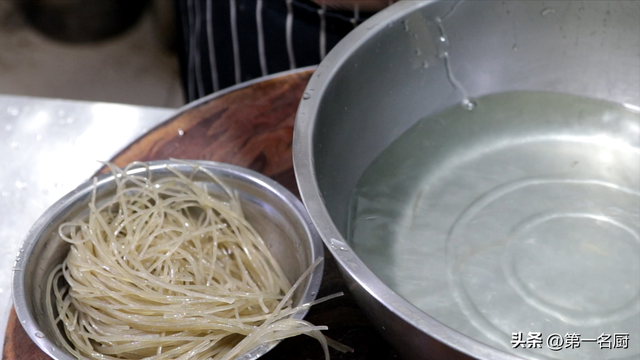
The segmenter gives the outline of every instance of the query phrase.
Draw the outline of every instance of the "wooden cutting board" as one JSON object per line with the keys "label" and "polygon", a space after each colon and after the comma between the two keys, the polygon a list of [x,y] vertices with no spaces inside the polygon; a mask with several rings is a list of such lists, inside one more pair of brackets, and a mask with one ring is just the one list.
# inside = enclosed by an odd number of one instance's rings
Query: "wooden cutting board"
{"label": "wooden cutting board", "polygon": [[[298,194],[292,163],[292,139],[295,114],[306,84],[312,74],[312,70],[302,70],[250,84],[237,89],[216,94],[195,103],[166,121],[137,140],[112,159],[115,164],[121,167],[133,161],[148,161],[172,158],[210,160],[229,163],[250,168],[266,175],[277,181],[294,193]],[[325,269],[318,297],[344,291],[344,296],[318,305],[310,310],[306,319],[317,325],[328,325],[326,335],[353,348],[354,352],[344,354],[331,350],[331,359],[340,360],[398,359],[397,353],[376,332],[349,292],[342,278],[336,263],[329,251],[325,250]],[[3,360],[31,360],[50,359],[27,336],[12,309],[7,326],[3,354]],[[260,359],[269,360],[322,360],[324,356],[320,346],[316,340],[306,336],[299,336],[284,341]]]}

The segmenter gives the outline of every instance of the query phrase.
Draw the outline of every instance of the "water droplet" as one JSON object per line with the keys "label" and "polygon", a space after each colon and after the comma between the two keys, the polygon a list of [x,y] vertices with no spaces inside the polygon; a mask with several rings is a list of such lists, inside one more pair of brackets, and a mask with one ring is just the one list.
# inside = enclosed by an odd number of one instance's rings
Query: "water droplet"
{"label": "water droplet", "polygon": [[315,292],[311,292],[310,294],[311,296],[315,296],[318,294]]}
{"label": "water droplet", "polygon": [[518,49],[517,44],[514,44],[512,47],[512,51],[517,52]]}
{"label": "water droplet", "polygon": [[413,34],[414,39],[418,40],[416,39],[418,39],[418,34],[416,33]]}
{"label": "water droplet", "polygon": [[547,16],[548,15],[556,13],[554,8],[544,8],[541,12],[540,14],[543,16]]}
{"label": "water droplet", "polygon": [[584,7],[580,7],[579,10],[579,12],[584,12]]}
{"label": "water droplet", "polygon": [[1,195],[3,196],[1,197],[9,197],[10,195],[11,194],[7,191],[2,191]]}
{"label": "water droplet", "polygon": [[19,145],[18,143],[14,141],[14,143],[13,141],[10,145],[10,148],[15,149],[16,149],[20,146]]}
{"label": "water droplet", "polygon": [[423,69],[427,69],[429,67],[429,63],[427,61],[423,61],[422,67]]}
{"label": "water droplet", "polygon": [[468,99],[464,99],[461,104],[464,109],[470,111],[474,110],[476,108],[477,104],[474,102]]}
{"label": "water droplet", "polygon": [[178,129],[178,134],[179,136],[183,136],[184,134],[185,133],[183,129]]}
{"label": "water droplet", "polygon": [[419,56],[420,54],[421,56],[421,50],[418,48],[415,49],[415,54]]}
{"label": "water droplet", "polygon": [[305,100],[306,100],[310,99],[311,95],[308,93],[306,92],[304,93],[302,98]]}
{"label": "water droplet", "polygon": [[22,320],[21,322],[22,324],[26,324],[28,322],[26,320]]}
{"label": "water droplet", "polygon": [[8,132],[12,130],[13,126],[11,124],[7,124],[6,126],[5,124],[5,131],[7,131]]}
{"label": "water droplet", "polygon": [[74,120],[74,118],[72,117],[70,117],[66,119],[65,123],[68,125],[73,124]]}
{"label": "water droplet", "polygon": [[404,20],[403,23],[405,32],[408,32],[409,30],[409,20]]}
{"label": "water droplet", "polygon": [[335,239],[331,239],[330,241],[330,245],[332,249],[337,250],[344,251],[348,251],[348,249],[342,241]]}
{"label": "water droplet", "polygon": [[447,39],[443,24],[442,25],[442,20],[438,17],[437,16],[434,20],[438,28],[440,36],[439,35],[439,40],[442,42],[446,42]]}
{"label": "water droplet", "polygon": [[20,112],[20,111],[17,107],[11,106],[7,108],[7,113],[12,116],[17,116]]}
{"label": "water droplet", "polygon": [[454,88],[462,93],[462,99],[468,99],[467,93],[462,85],[456,78],[453,73],[450,62],[449,53],[445,50],[440,57],[444,59],[445,68],[447,73],[447,76],[451,84]]}
{"label": "water droplet", "polygon": [[34,335],[38,338],[44,338],[45,336],[42,332],[38,331],[36,331]]}
{"label": "water droplet", "polygon": [[19,180],[18,180],[14,183],[16,187],[16,188],[20,189],[20,190],[25,188],[26,186],[27,188],[27,183],[25,182],[23,182]]}
{"label": "water droplet", "polygon": [[42,140],[42,136],[41,134],[37,134],[36,137],[36,141],[39,142]]}

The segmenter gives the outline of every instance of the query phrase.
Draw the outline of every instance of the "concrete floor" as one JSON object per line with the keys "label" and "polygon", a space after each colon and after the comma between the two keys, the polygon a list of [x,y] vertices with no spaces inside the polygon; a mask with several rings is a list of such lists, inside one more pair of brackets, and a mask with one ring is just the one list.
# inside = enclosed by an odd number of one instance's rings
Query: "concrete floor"
{"label": "concrete floor", "polygon": [[0,94],[36,96],[41,97],[110,102],[173,108],[183,105],[184,101],[179,80],[177,56],[163,47],[158,34],[158,27],[150,7],[133,27],[117,37],[99,42],[79,45],[52,40],[37,31],[27,23],[12,1],[0,0]]}

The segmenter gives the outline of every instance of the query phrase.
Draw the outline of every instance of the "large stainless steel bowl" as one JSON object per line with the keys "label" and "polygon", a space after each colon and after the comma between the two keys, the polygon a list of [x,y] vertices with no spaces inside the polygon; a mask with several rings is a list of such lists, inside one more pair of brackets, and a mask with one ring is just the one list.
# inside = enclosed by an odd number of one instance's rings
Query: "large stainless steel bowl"
{"label": "large stainless steel bowl", "polygon": [[[638,336],[640,300],[639,200],[640,190],[640,2],[634,1],[440,1],[401,1],[366,21],[338,44],[319,66],[306,89],[297,114],[294,138],[294,164],[302,199],[323,240],[340,264],[350,288],[379,330],[408,359],[516,359],[523,355],[533,358],[638,358],[640,345],[630,342],[624,351],[580,352],[593,346],[585,342],[580,349],[511,353],[512,335],[540,331],[536,326],[547,320],[567,325],[567,331],[593,325],[583,339],[617,331]],[[449,294],[441,299],[443,306],[459,311],[458,327],[436,319],[396,292],[379,264],[365,256],[366,247],[352,246],[353,228],[349,228],[351,200],[361,175],[392,142],[421,119],[469,99],[513,91],[530,91],[572,95],[612,102],[629,111],[629,117],[583,120],[578,111],[560,121],[491,118],[481,100],[475,110],[480,118],[474,123],[428,123],[423,152],[409,165],[429,168],[424,178],[395,182],[391,190],[416,208],[437,221],[421,221],[424,241],[409,260],[426,264],[420,269],[434,269],[424,288],[438,280]],[[452,270],[461,253],[470,257],[485,248],[471,246],[488,237],[503,254],[496,273],[466,272],[480,280],[477,284]],[[603,264],[586,262],[601,245],[609,251],[610,271],[601,275],[584,273]],[[379,237],[397,238],[402,235],[383,226],[370,231],[375,246],[386,248],[391,258],[394,246]],[[531,325],[507,329],[512,320],[528,311]],[[399,219],[405,211],[386,195],[379,197]],[[401,166],[379,176],[392,182],[404,176]],[[586,252],[587,260],[563,246],[569,242]],[[420,259],[420,252],[432,245],[437,256]],[[562,277],[585,287],[571,287],[553,282]],[[392,260],[406,272],[401,256]],[[388,261],[383,252],[377,254],[379,262]],[[510,291],[511,298],[500,298],[502,291]],[[538,105],[524,101],[522,109]],[[415,183],[429,185],[418,192]],[[527,248],[539,240],[547,244]],[[491,279],[502,282],[498,291]],[[490,212],[487,204],[499,206]],[[604,287],[594,291],[593,283]],[[606,239],[613,247],[602,245]]]}

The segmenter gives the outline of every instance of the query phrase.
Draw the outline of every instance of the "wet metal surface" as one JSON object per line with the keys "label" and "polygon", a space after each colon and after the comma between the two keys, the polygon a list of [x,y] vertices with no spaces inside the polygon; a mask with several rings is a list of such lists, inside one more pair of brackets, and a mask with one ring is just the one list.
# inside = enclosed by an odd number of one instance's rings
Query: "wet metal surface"
{"label": "wet metal surface", "polygon": [[0,195],[0,237],[2,246],[0,252],[0,334],[3,338],[11,302],[10,283],[13,262],[22,240],[36,219],[54,202],[86,180],[102,165],[98,162],[107,160],[144,133],[169,117],[174,109],[146,107],[107,103],[74,101],[0,95]]}

